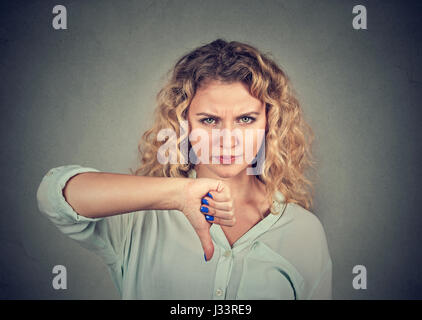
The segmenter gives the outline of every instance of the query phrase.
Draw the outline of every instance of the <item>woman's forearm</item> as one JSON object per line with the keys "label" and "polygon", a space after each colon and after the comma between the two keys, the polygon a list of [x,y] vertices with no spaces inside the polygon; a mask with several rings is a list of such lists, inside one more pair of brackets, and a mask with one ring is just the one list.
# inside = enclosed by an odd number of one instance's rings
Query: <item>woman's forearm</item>
{"label": "woman's forearm", "polygon": [[102,172],[84,172],[76,175],[69,179],[63,189],[63,194],[66,200],[73,209],[80,215],[91,218],[103,217],[135,211],[152,209],[159,210],[180,209],[180,196],[187,179],[183,178],[154,177]]}

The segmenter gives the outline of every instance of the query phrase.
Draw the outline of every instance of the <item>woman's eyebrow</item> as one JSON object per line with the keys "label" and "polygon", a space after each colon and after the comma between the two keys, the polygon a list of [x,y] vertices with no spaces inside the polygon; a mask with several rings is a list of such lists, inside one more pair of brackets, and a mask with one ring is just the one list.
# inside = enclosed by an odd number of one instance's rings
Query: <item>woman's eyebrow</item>
{"label": "woman's eyebrow", "polygon": [[[217,116],[209,113],[199,112],[201,113],[196,113],[197,116],[205,116],[212,117],[218,119],[220,119],[221,118]],[[237,117],[241,117],[251,115],[253,114],[258,115],[260,114],[260,112],[253,111],[249,112],[243,113],[237,116]]]}

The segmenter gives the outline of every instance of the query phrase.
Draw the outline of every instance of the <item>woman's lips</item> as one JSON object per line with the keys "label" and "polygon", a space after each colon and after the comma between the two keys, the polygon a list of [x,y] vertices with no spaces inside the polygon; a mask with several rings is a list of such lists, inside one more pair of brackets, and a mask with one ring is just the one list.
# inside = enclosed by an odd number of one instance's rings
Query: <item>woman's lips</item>
{"label": "woman's lips", "polygon": [[222,164],[230,164],[234,163],[237,159],[242,157],[242,155],[238,155],[240,156],[225,156],[213,157],[216,159]]}

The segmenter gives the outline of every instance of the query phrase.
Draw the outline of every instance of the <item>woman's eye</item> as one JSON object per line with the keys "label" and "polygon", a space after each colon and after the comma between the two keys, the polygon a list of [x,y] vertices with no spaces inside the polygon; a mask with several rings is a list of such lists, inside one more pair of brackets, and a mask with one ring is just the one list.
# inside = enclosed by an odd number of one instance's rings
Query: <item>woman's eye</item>
{"label": "woman's eye", "polygon": [[215,119],[211,118],[204,118],[206,119],[202,119],[201,122],[207,124],[213,124],[215,121]]}
{"label": "woman's eye", "polygon": [[[246,124],[252,123],[255,119],[255,118],[247,116],[246,116],[239,118],[241,123]],[[216,124],[216,120],[213,118],[205,118],[200,121],[205,124],[210,125]]]}
{"label": "woman's eye", "polygon": [[242,117],[240,118],[241,120],[241,122],[246,123],[250,123],[254,121],[255,119],[251,117],[247,116]]}

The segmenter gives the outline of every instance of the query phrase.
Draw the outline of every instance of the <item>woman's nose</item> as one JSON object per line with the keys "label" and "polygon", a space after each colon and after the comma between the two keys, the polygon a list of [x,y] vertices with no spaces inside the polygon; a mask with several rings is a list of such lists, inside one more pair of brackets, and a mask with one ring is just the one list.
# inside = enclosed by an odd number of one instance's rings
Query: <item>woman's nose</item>
{"label": "woman's nose", "polygon": [[[241,139],[241,132],[238,128],[234,129],[229,127],[226,127],[222,129],[220,136],[220,147],[224,150],[229,150],[235,147],[240,143]],[[224,144],[228,144],[229,145],[224,145]]]}

